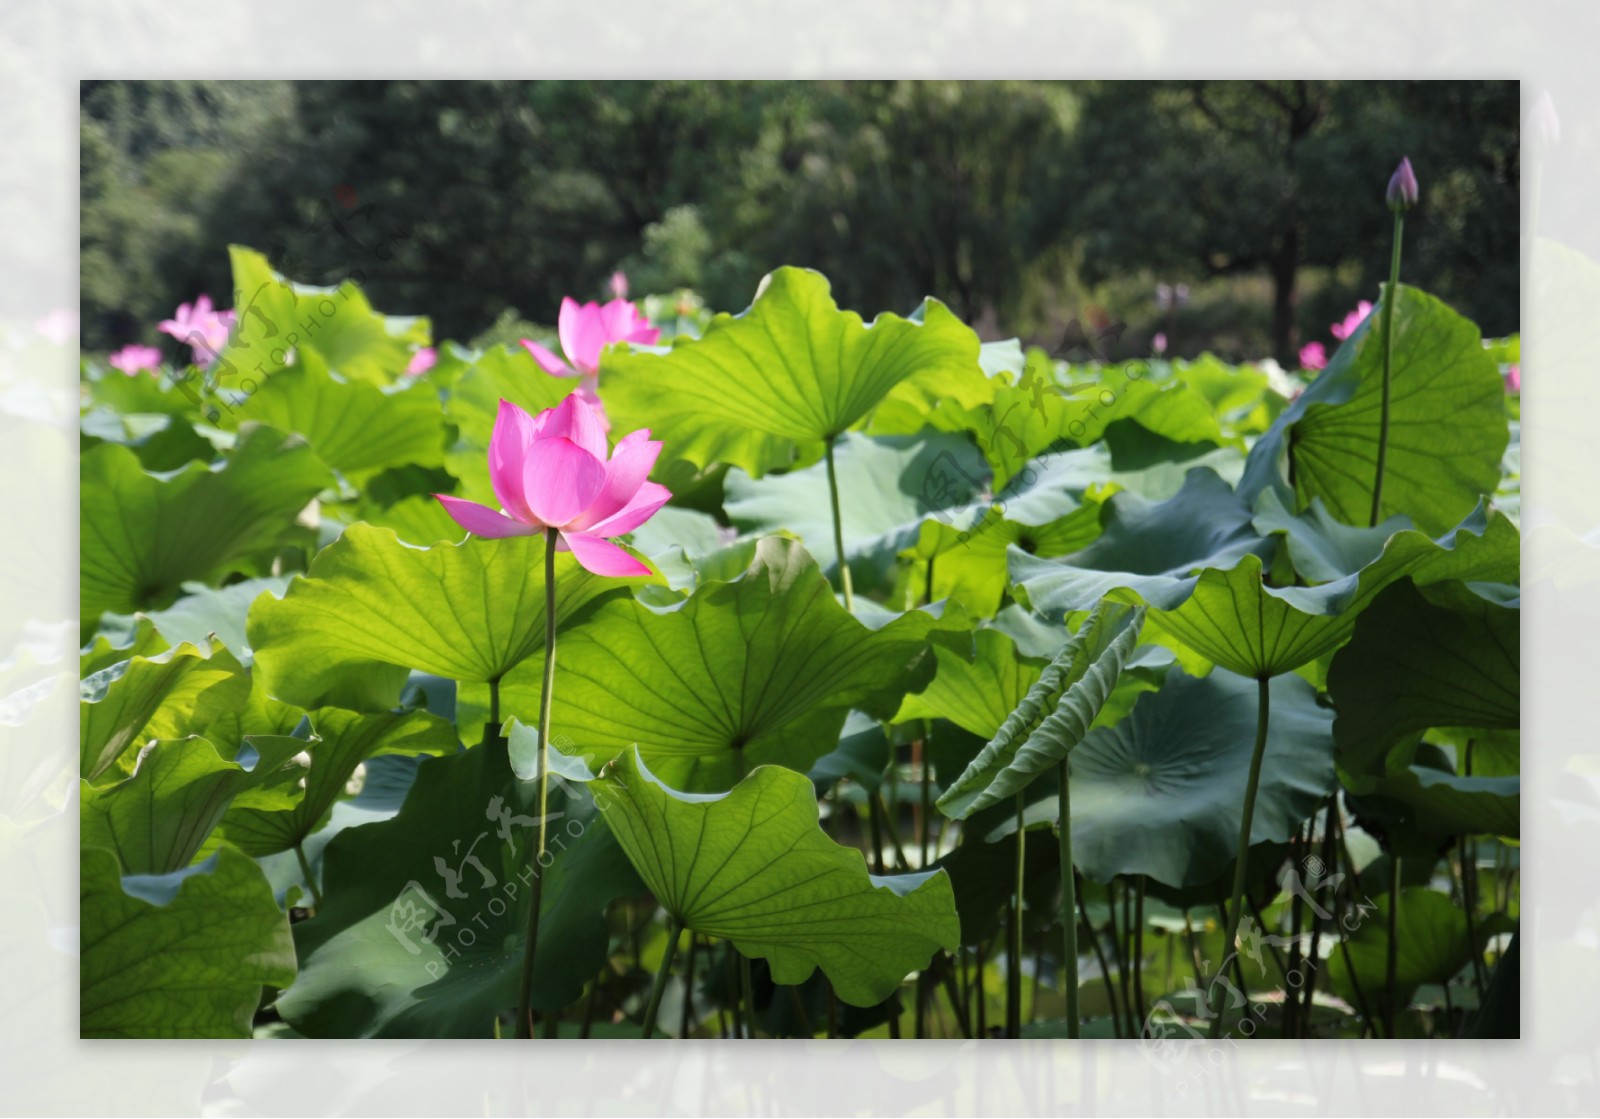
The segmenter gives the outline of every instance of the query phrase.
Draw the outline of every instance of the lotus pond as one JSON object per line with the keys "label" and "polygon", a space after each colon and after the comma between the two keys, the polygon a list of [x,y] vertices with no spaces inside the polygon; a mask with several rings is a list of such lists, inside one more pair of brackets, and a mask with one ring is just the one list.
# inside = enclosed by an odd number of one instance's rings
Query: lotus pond
{"label": "lotus pond", "polygon": [[564,306],[549,336],[478,350],[432,338],[427,320],[378,313],[354,282],[329,290],[293,284],[252,249],[233,248],[234,310],[195,301],[162,327],[180,347],[83,355],[81,430],[81,1033],[86,1037],[1089,1037],[1516,1037],[1519,796],[1518,340],[1494,339],[1423,290],[1391,283],[1298,370],[1215,360],[1103,360],[1116,326],[1089,312],[1054,352],[981,339],[939,301],[866,320],[835,305],[823,275],[793,267],[772,272],[741,314],[710,314],[687,292]]}

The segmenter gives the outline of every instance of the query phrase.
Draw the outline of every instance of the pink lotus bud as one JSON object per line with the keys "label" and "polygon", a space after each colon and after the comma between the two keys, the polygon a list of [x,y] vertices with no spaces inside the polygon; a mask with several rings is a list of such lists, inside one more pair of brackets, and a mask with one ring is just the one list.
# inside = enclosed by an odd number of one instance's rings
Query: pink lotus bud
{"label": "pink lotus bud", "polygon": [[1390,209],[1403,212],[1417,205],[1419,194],[1418,182],[1408,158],[1403,158],[1389,181],[1386,193],[1386,201]]}

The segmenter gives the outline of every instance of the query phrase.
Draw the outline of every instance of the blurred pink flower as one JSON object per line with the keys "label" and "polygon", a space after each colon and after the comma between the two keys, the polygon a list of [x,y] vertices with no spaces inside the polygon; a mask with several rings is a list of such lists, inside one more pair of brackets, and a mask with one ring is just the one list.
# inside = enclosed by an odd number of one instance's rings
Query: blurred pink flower
{"label": "blurred pink flower", "polygon": [[421,347],[413,354],[405,370],[406,375],[417,376],[427,372],[437,363],[437,352],[435,348],[429,347]]}
{"label": "blurred pink flower", "polygon": [[1327,365],[1327,357],[1325,348],[1321,342],[1312,341],[1302,347],[1299,353],[1300,366],[1305,369],[1320,370]]}
{"label": "blurred pink flower", "polygon": [[1167,335],[1163,332],[1157,332],[1153,337],[1151,343],[1153,352],[1158,356],[1164,354],[1167,348],[1168,342]]}
{"label": "blurred pink flower", "polygon": [[235,319],[234,311],[215,311],[208,295],[200,294],[192,305],[187,303],[180,305],[173,318],[159,323],[158,330],[191,346],[194,364],[205,367],[214,363],[228,342]]}
{"label": "blurred pink flower", "polygon": [[546,372],[556,376],[581,376],[592,379],[597,376],[601,352],[609,344],[619,342],[656,343],[660,333],[628,301],[618,298],[603,305],[592,302],[581,305],[569,297],[562,301],[558,323],[558,335],[566,361],[532,340],[522,340],[522,344]]}
{"label": "blurred pink flower", "polygon": [[1505,384],[1508,392],[1519,393],[1521,388],[1520,363],[1513,363],[1507,369],[1504,375]]}
{"label": "blurred pink flower", "polygon": [[1333,324],[1329,328],[1330,334],[1336,339],[1343,341],[1351,335],[1371,312],[1373,308],[1373,303],[1363,300],[1358,303],[1357,308],[1346,315],[1342,322]]}
{"label": "blurred pink flower", "polygon": [[607,539],[635,530],[672,497],[665,487],[647,480],[663,445],[650,439],[648,428],[623,436],[609,456],[600,411],[572,393],[558,405],[535,416],[502,398],[487,454],[491,481],[503,511],[448,495],[434,494],[453,519],[474,535],[492,538],[539,534],[550,528],[558,530],[557,549],[571,552],[583,568],[603,576],[646,575],[650,569]]}
{"label": "blurred pink flower", "polygon": [[108,356],[109,365],[132,377],[145,370],[158,371],[161,364],[161,352],[157,348],[139,344],[131,344]]}
{"label": "blurred pink flower", "polygon": [[628,281],[625,272],[618,270],[612,274],[610,281],[610,289],[615,299],[626,299],[628,294]]}
{"label": "blurred pink flower", "polygon": [[57,345],[66,345],[77,336],[79,328],[79,315],[77,311],[69,308],[55,308],[36,321],[35,328],[39,333]]}

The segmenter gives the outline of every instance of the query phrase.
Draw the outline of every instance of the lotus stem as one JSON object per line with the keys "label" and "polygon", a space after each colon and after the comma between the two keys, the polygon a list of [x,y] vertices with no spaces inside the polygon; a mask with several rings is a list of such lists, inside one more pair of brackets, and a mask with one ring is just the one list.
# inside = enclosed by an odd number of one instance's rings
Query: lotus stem
{"label": "lotus stem", "polygon": [[[1220,978],[1234,954],[1234,945],[1242,913],[1247,871],[1247,859],[1252,831],[1253,815],[1267,739],[1270,710],[1270,676],[1257,676],[1258,690],[1258,718],[1256,736],[1247,781],[1232,889],[1232,902],[1227,909],[1225,934],[1222,946],[1223,957],[1216,978]],[[1216,994],[1217,985],[1214,979],[1208,990],[1212,1020],[1213,1038],[1221,1038],[1227,1009],[1220,1004]]]}
{"label": "lotus stem", "polygon": [[[546,643],[539,716],[539,737],[535,776],[538,786],[538,842],[533,857],[527,920],[527,936],[519,985],[517,1032],[519,1038],[530,1039],[534,1036],[531,1001],[541,905],[545,854],[547,850],[548,799],[548,759],[556,650],[556,583],[555,564],[557,533],[556,529],[547,529],[545,540]],[[497,695],[492,691],[493,706],[498,707]]]}
{"label": "lotus stem", "polygon": [[316,879],[301,841],[297,841],[294,845],[294,850],[306,885],[315,909],[320,910],[323,903],[323,899],[317,884]]}
{"label": "lotus stem", "polygon": [[1387,926],[1384,1015],[1386,1036],[1392,1041],[1396,1036],[1398,940],[1398,926],[1400,906],[1402,860],[1398,852],[1394,850],[1391,854],[1390,879],[1390,901]]}
{"label": "lotus stem", "polygon": [[668,937],[662,961],[657,971],[649,1000],[644,1014],[641,1037],[648,1039],[654,1035],[656,1021],[676,951],[678,939],[682,929],[682,923],[674,916],[669,919]]}
{"label": "lotus stem", "polygon": [[840,579],[840,585],[846,611],[853,614],[853,595],[851,575],[844,548],[841,513],[838,491],[834,451],[835,437],[830,437],[826,444],[826,465],[831,505],[833,533]]}
{"label": "lotus stem", "polygon": [[1013,1038],[1021,1038],[1021,1007],[1023,940],[1022,916],[1025,873],[1025,803],[1020,791],[1015,798],[1017,837],[1013,898],[1009,932],[1007,980],[1007,1035]]}
{"label": "lotus stem", "polygon": [[1382,372],[1380,424],[1375,476],[1369,525],[1375,526],[1380,522],[1391,408],[1391,381],[1393,342],[1392,327],[1394,305],[1399,296],[1399,275],[1404,217],[1402,210],[1394,211],[1394,232],[1389,283],[1384,295],[1380,322],[1382,353]]}
{"label": "lotus stem", "polygon": [[1144,914],[1145,893],[1147,878],[1142,873],[1137,879],[1133,936],[1133,977],[1135,1038],[1143,1038],[1146,1013],[1146,1001],[1143,980]]}
{"label": "lotus stem", "polygon": [[1064,988],[1069,1039],[1080,1038],[1080,1029],[1077,918],[1077,905],[1072,851],[1070,803],[1070,768],[1065,755],[1058,764],[1058,822],[1062,884],[1061,918],[1063,926]]}

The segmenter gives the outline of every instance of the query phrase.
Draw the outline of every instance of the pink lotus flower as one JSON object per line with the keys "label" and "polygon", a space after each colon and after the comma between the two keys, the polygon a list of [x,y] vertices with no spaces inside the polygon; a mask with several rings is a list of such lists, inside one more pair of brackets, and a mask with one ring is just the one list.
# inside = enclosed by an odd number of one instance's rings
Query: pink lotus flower
{"label": "pink lotus flower", "polygon": [[546,372],[555,376],[580,376],[585,378],[588,398],[598,373],[601,352],[607,345],[617,342],[655,344],[661,333],[625,299],[617,298],[603,305],[592,302],[581,305],[569,297],[563,300],[558,318],[558,335],[566,361],[532,340],[522,340],[522,344]]}
{"label": "pink lotus flower", "polygon": [[1158,356],[1163,355],[1167,349],[1168,341],[1166,334],[1163,332],[1157,332],[1153,337],[1151,341],[1152,351]]}
{"label": "pink lotus flower", "polygon": [[418,376],[433,368],[437,361],[437,354],[436,349],[429,347],[421,347],[413,354],[405,370],[405,374],[411,376]]}
{"label": "pink lotus flower", "polygon": [[235,320],[235,311],[215,311],[208,295],[200,294],[192,305],[187,303],[180,305],[173,318],[159,323],[158,330],[192,346],[194,364],[205,367],[214,363],[227,343]]}
{"label": "pink lotus flower", "polygon": [[57,345],[65,345],[75,339],[79,331],[79,315],[77,311],[69,308],[55,308],[36,321],[35,328],[40,334]]}
{"label": "pink lotus flower", "polygon": [[1350,337],[1371,312],[1374,304],[1362,299],[1358,304],[1356,309],[1348,313],[1342,322],[1333,324],[1329,328],[1329,332],[1334,338],[1342,341]]}
{"label": "pink lotus flower", "polygon": [[618,270],[613,273],[610,282],[610,289],[615,299],[626,299],[628,292],[628,281],[625,272]]}
{"label": "pink lotus flower", "polygon": [[663,444],[650,440],[648,428],[623,436],[609,456],[599,410],[573,393],[557,406],[534,416],[502,398],[487,453],[491,480],[503,511],[443,494],[434,494],[453,519],[474,535],[493,538],[558,531],[557,549],[571,552],[584,568],[602,576],[646,575],[650,569],[607,539],[632,531],[654,514],[672,496],[665,487],[647,480]]}
{"label": "pink lotus flower", "polygon": [[1520,393],[1521,386],[1520,369],[1520,363],[1512,363],[1507,369],[1504,375],[1507,391],[1513,393]]}
{"label": "pink lotus flower", "polygon": [[1326,351],[1322,343],[1313,341],[1302,347],[1299,353],[1300,366],[1305,369],[1318,370],[1325,368],[1327,361]]}
{"label": "pink lotus flower", "polygon": [[129,376],[133,376],[145,370],[158,371],[161,364],[161,352],[158,348],[137,344],[129,344],[108,357],[109,364]]}

